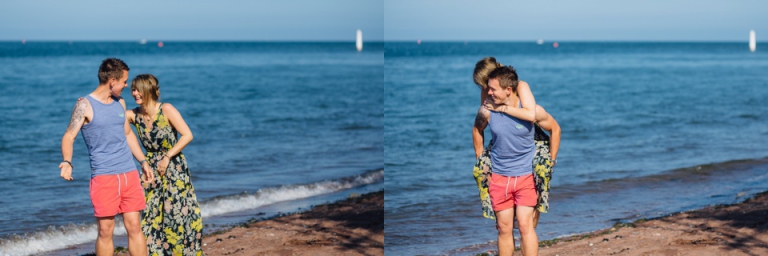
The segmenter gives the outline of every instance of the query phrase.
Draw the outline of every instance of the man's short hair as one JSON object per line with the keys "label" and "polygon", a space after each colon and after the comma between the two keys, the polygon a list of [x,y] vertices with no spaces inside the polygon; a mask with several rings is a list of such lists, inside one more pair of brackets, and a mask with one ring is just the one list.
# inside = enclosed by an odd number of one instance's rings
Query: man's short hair
{"label": "man's short hair", "polygon": [[516,92],[517,87],[518,83],[518,76],[515,69],[511,66],[504,66],[497,68],[491,72],[488,76],[488,80],[494,79],[498,79],[500,87],[503,89],[510,87]]}
{"label": "man's short hair", "polygon": [[118,80],[122,78],[123,71],[128,71],[130,70],[126,63],[119,59],[115,58],[108,58],[103,60],[99,68],[98,76],[100,84],[105,84],[109,79],[113,78]]}

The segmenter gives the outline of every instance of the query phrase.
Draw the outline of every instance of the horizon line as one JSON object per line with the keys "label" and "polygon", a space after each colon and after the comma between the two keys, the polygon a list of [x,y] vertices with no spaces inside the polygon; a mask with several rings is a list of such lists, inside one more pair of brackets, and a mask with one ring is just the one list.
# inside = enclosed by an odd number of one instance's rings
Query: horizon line
{"label": "horizon line", "polygon": [[[558,42],[559,43],[644,43],[748,43],[750,40],[656,40],[648,39],[626,40],[618,40],[614,39],[608,40],[554,40],[531,39],[505,40],[460,40],[456,39],[442,40],[419,39],[399,40],[388,40],[373,40],[363,41],[363,43],[471,43],[536,43],[541,40],[543,44]],[[189,43],[193,42],[212,43],[228,42],[245,43],[355,43],[357,40],[307,40],[303,39],[297,40],[263,40],[241,39],[230,39],[226,40],[216,39],[173,39],[169,40],[143,39],[136,40],[118,39],[73,39],[69,40],[65,39],[0,39],[0,43],[19,43],[42,42],[61,42],[65,43],[82,42],[135,42],[139,43],[145,40],[145,44],[150,43],[168,42],[169,43]],[[768,43],[768,40],[757,40],[756,43]]]}
{"label": "horizon line", "polygon": [[[146,41],[146,43],[157,42],[261,42],[292,43],[320,42],[337,43],[355,43],[357,40],[306,40],[302,39],[298,40],[264,40],[242,39],[231,39],[225,40],[215,39],[211,40],[207,39],[172,39],[168,40],[146,39],[0,39],[0,42],[66,42],[137,42]],[[371,40],[365,41],[364,39],[363,43],[370,43],[385,42],[382,40]]]}

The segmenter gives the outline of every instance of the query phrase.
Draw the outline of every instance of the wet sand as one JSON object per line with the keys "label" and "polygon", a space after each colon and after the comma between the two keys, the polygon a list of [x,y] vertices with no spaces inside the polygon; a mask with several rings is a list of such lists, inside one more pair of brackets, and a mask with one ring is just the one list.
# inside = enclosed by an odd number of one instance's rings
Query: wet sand
{"label": "wet sand", "polygon": [[[590,233],[541,242],[539,255],[699,255],[768,255],[768,192],[764,192],[739,204],[713,206],[702,209],[678,213],[664,217],[648,220],[639,220],[632,223],[618,224],[611,228]],[[520,255],[519,250],[515,255]]]}
{"label": "wet sand", "polygon": [[317,206],[308,211],[269,220],[247,223],[222,233],[207,236],[203,239],[205,255],[384,255],[384,191],[361,195],[360,196],[334,203]]}
{"label": "wet sand", "polygon": [[384,255],[384,191],[352,196],[346,200],[317,206],[307,211],[279,217],[267,220],[247,222],[225,231],[205,235],[203,239],[204,253],[209,256],[222,255]]}

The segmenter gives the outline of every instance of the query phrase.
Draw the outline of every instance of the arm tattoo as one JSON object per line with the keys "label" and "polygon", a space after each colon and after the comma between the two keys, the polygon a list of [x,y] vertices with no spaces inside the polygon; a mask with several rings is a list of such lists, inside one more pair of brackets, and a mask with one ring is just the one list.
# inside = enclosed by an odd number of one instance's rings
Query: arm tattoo
{"label": "arm tattoo", "polygon": [[476,116],[475,122],[474,126],[481,130],[483,130],[486,126],[488,121],[484,117],[484,116],[479,113]]}
{"label": "arm tattoo", "polygon": [[81,100],[80,98],[73,109],[72,114],[72,116],[69,125],[67,129],[67,132],[77,132],[77,129],[79,129],[84,121],[85,116],[86,104],[85,99],[81,98]]}

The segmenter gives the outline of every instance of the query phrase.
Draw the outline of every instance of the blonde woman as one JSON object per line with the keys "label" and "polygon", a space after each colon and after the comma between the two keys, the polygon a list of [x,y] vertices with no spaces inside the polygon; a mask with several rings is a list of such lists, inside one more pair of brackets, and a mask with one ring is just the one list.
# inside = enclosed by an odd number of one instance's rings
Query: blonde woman
{"label": "blonde woman", "polygon": [[193,138],[191,131],[176,108],[170,104],[159,102],[160,91],[158,79],[149,73],[135,76],[131,85],[132,95],[139,107],[126,111],[126,117],[136,128],[141,143],[146,151],[146,158],[155,173],[155,181],[145,185],[146,202],[147,206],[142,219],[142,230],[147,239],[149,255],[202,255],[202,221],[200,209],[191,182],[191,177],[184,154],[181,152]]}

